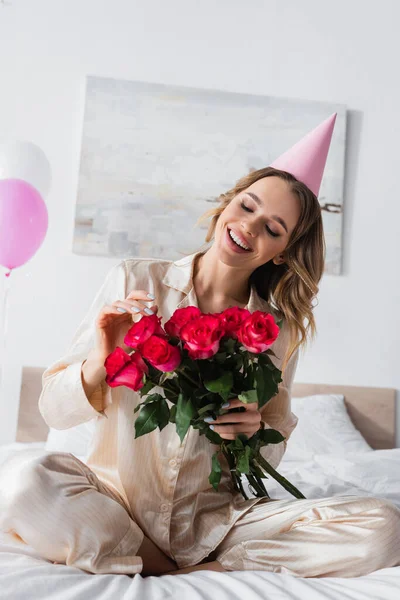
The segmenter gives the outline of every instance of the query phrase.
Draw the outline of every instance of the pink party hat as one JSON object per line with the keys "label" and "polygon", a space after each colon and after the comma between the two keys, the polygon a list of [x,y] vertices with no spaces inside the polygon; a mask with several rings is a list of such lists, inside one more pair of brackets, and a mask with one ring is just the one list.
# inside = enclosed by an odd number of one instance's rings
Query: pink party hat
{"label": "pink party hat", "polygon": [[271,167],[289,172],[302,182],[318,197],[320,187],[322,179],[336,119],[337,113],[334,113],[299,141],[270,165]]}

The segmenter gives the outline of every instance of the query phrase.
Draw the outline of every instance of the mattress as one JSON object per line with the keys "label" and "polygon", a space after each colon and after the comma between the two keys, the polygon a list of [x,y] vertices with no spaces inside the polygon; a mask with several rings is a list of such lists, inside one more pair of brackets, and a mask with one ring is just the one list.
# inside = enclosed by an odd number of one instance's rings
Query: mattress
{"label": "mattress", "polygon": [[[196,600],[240,600],[291,599],[324,600],[328,599],[365,600],[398,600],[400,585],[400,566],[383,569],[358,578],[301,578],[288,575],[259,571],[238,571],[223,573],[202,570],[184,575],[149,577],[121,575],[94,575],[66,565],[56,565],[40,557],[33,548],[18,542],[6,534],[0,534],[0,597],[15,600],[88,600],[92,599],[101,600],[120,598],[136,600],[158,600],[164,598],[174,598]],[[400,448],[388,450],[380,450],[343,457],[327,455],[315,455],[307,461],[282,460],[278,470],[297,486],[307,498],[319,498],[347,494],[368,495],[387,499],[400,508]],[[44,443],[14,444],[0,446],[0,462],[15,452],[28,448],[35,454],[45,453]],[[294,498],[274,481],[269,479],[266,484],[272,498]]]}

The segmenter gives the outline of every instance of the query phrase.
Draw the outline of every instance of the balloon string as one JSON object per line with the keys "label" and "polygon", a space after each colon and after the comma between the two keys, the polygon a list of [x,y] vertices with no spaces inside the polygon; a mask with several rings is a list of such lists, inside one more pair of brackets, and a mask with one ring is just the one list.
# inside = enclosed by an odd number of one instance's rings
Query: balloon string
{"label": "balloon string", "polygon": [[4,398],[3,390],[4,377],[6,362],[6,342],[8,323],[8,306],[10,286],[10,281],[9,277],[12,270],[5,274],[6,279],[5,280],[3,298],[2,323],[1,336],[0,343],[1,341],[0,366],[0,401]]}

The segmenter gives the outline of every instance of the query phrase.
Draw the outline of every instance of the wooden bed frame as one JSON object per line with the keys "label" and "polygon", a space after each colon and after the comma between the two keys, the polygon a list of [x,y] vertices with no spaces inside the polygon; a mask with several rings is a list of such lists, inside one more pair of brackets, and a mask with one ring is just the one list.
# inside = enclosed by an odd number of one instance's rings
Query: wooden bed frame
{"label": "wooden bed frame", "polygon": [[[388,388],[377,388],[350,386],[318,384],[294,383],[292,391],[292,397],[302,397],[317,394],[323,394],[334,393],[343,394],[348,412],[354,424],[372,448],[377,449],[395,448],[396,444],[396,390]],[[16,442],[39,442],[46,441],[49,429],[38,410],[38,399],[40,395],[42,385],[41,381],[44,368],[32,367],[24,367],[22,371],[22,378]]]}

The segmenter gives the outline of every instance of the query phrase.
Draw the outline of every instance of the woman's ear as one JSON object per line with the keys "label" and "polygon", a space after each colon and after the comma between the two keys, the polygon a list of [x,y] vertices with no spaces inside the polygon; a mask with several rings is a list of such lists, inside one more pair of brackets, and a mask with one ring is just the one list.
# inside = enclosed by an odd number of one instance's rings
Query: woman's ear
{"label": "woman's ear", "polygon": [[276,255],[273,259],[273,263],[276,265],[279,265],[284,263],[285,262],[285,258],[284,254],[278,254],[280,255]]}

